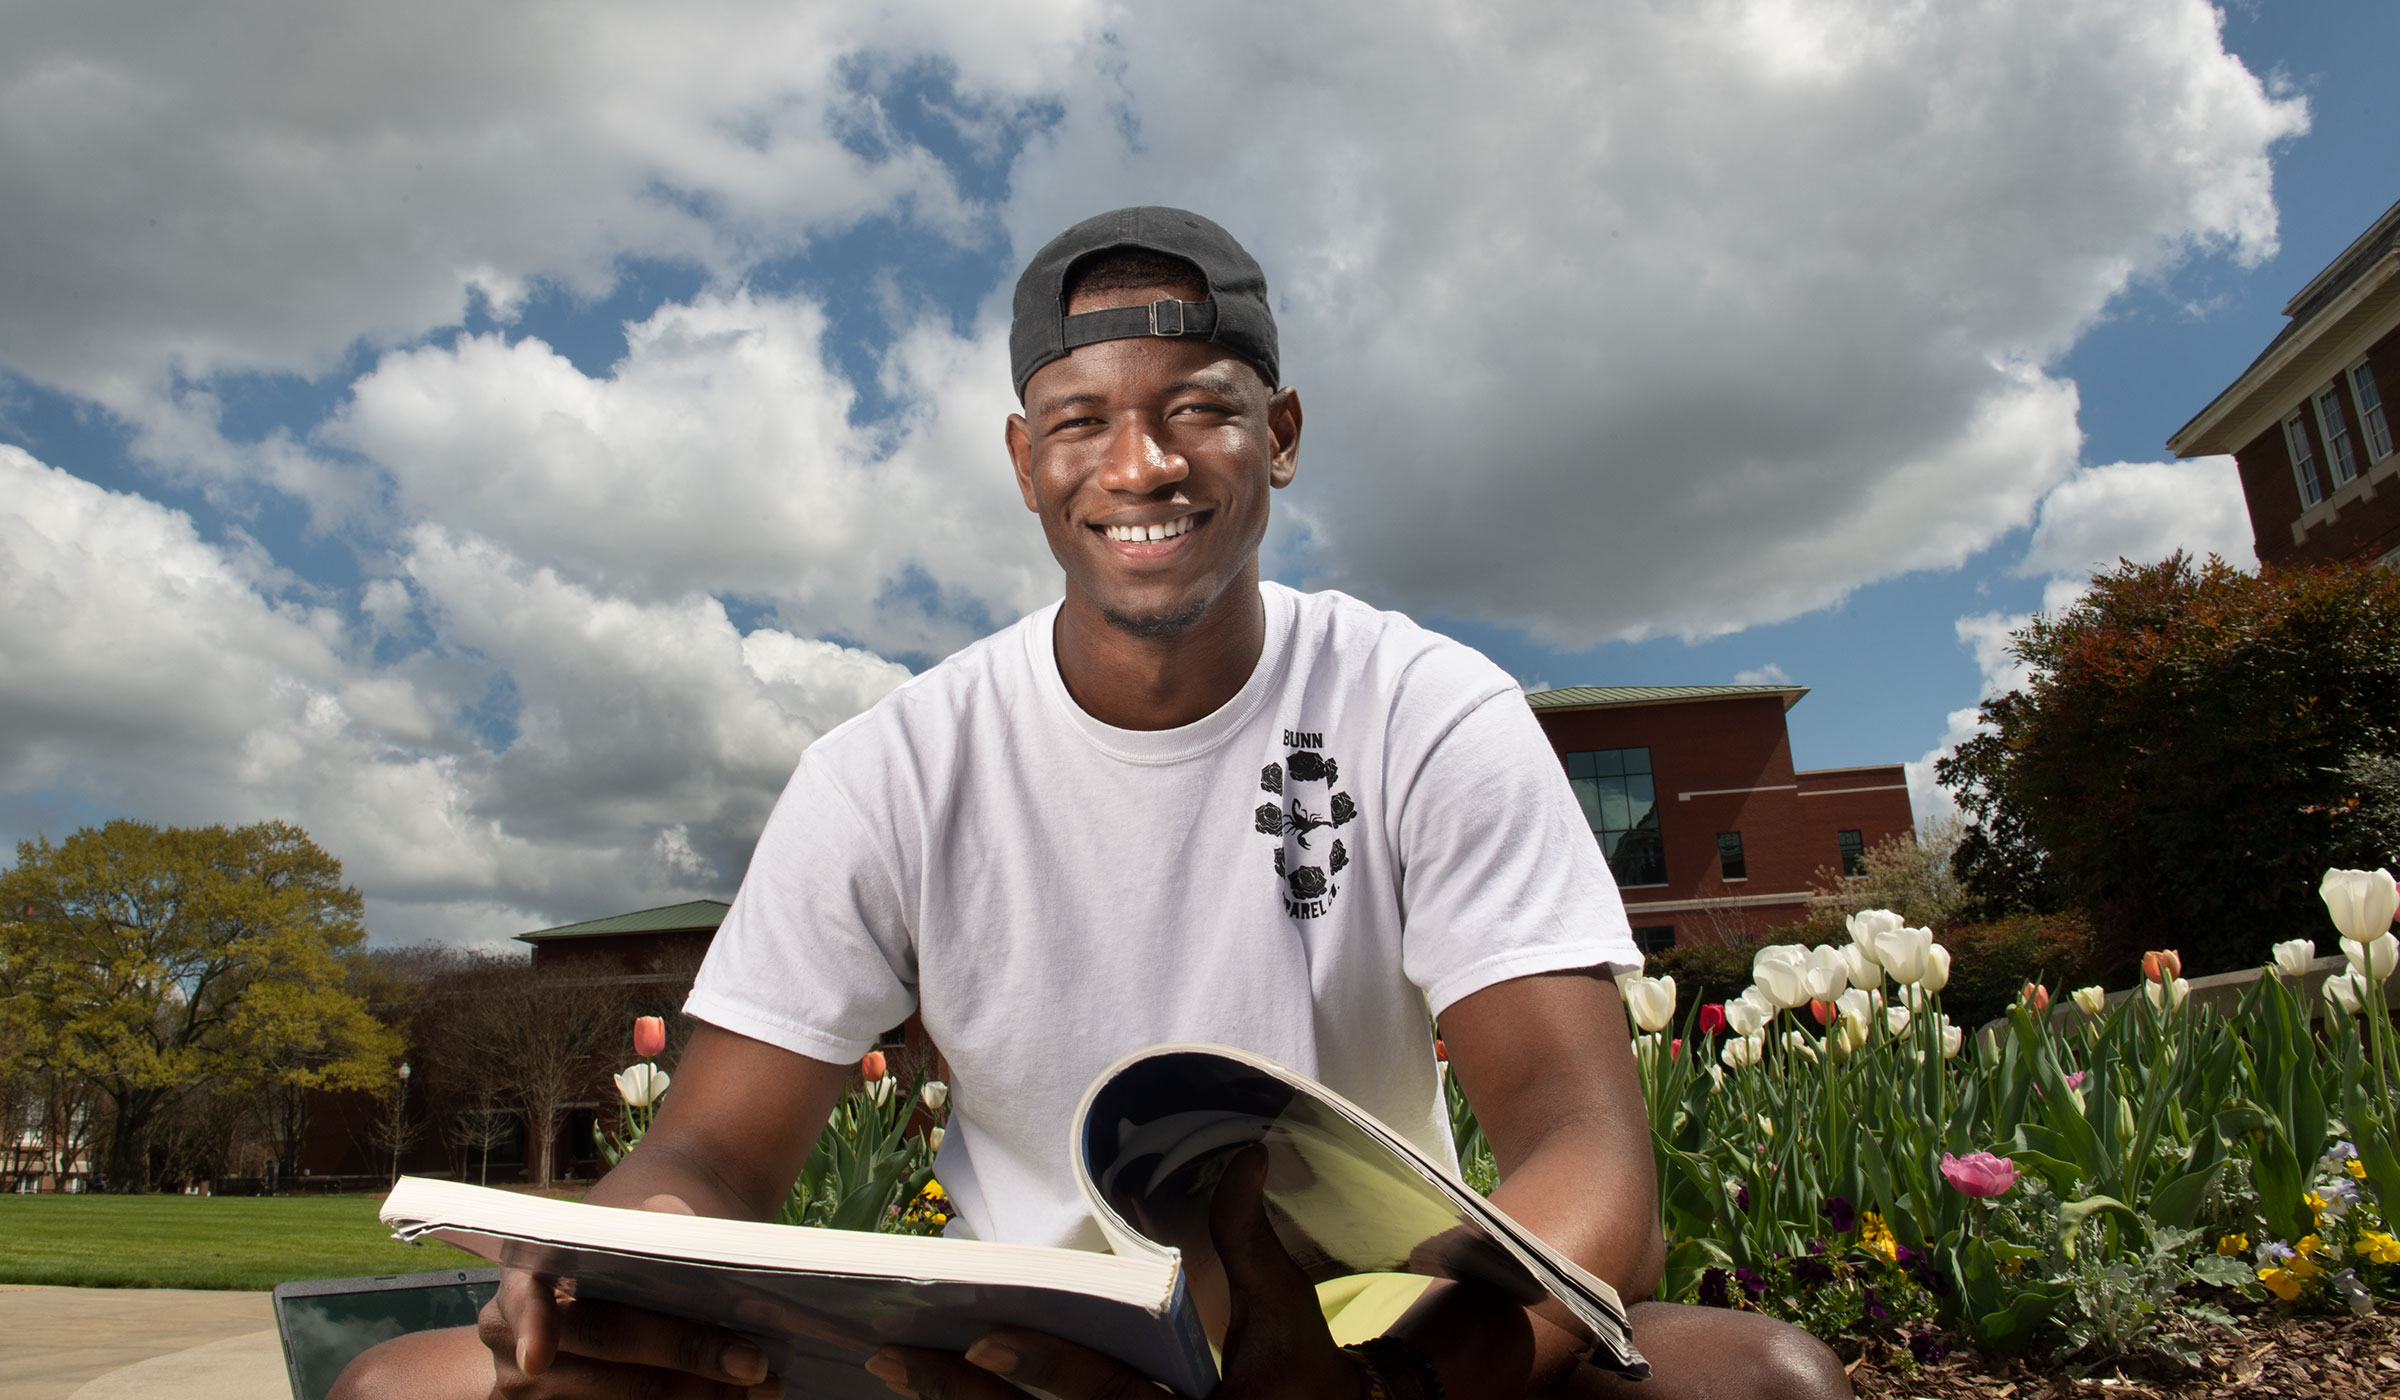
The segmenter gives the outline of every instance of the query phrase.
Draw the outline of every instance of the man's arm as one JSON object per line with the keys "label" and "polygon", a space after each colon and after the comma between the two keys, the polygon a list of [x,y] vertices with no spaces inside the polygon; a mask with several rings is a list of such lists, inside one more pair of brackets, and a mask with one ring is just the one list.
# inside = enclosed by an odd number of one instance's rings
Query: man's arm
{"label": "man's arm", "polygon": [[[1613,982],[1598,970],[1530,976],[1503,982],[1466,996],[1445,1010],[1440,1021],[1450,1062],[1491,1144],[1501,1180],[1491,1199],[1514,1219],[1615,1288],[1628,1308],[1651,1297],[1664,1267],[1650,1129],[1622,1005]],[[1567,1371],[1580,1346],[1566,1332],[1495,1296],[1471,1288],[1437,1285],[1391,1331],[1433,1362],[1455,1400],[1520,1396],[1555,1381]]]}
{"label": "man's arm", "polygon": [[[728,1331],[626,1307],[559,1299],[548,1276],[503,1269],[499,1289],[475,1328],[415,1334],[372,1349],[346,1370],[328,1400],[478,1400],[482,1397],[628,1396],[729,1400],[775,1394],[760,1353]],[[672,1086],[645,1138],[584,1197],[591,1204],[761,1220],[773,1218],[819,1136],[852,1067],[819,1061],[701,1023],[677,1066]]]}

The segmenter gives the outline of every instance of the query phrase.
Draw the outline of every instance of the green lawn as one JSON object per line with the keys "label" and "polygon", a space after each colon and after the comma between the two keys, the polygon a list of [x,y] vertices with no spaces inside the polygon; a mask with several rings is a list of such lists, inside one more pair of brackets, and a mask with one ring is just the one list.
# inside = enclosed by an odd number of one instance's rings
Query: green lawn
{"label": "green lawn", "polygon": [[399,1245],[376,1220],[380,1195],[265,1198],[0,1194],[0,1283],[263,1290],[283,1281],[412,1272],[482,1264],[448,1245]]}

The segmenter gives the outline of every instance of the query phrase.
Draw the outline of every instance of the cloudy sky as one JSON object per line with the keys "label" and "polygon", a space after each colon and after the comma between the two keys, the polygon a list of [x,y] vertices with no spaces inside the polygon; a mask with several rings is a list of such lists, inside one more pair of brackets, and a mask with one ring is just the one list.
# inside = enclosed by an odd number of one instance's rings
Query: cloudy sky
{"label": "cloudy sky", "polygon": [[1310,436],[1267,549],[1271,575],[1400,608],[1483,646],[1529,686],[1789,679],[1815,688],[1791,718],[1803,766],[1929,759],[2006,675],[2005,630],[2103,560],[2187,548],[2252,561],[2230,462],[2167,463],[2162,442],[2266,343],[2283,300],[2400,194],[2388,4],[2152,0],[1699,0],[1678,4],[914,4],[143,6],[84,1],[10,6],[0,70],[0,835],[12,841],[126,814],[170,823],[295,819],[347,863],[381,942],[466,941],[733,888],[763,815],[803,745],[955,647],[1055,597],[1059,581],[1001,455],[1007,289],[1022,255],[1072,219],[1127,202],[1185,203],[1234,228],[1269,269]]}

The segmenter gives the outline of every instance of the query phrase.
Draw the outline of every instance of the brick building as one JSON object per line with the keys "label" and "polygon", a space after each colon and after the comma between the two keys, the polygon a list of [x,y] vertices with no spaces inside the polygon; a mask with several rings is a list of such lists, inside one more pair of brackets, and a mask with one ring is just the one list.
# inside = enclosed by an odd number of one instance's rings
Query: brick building
{"label": "brick building", "polygon": [[2237,461],[2259,560],[2266,567],[2350,559],[2400,564],[2400,462],[2385,394],[2400,381],[2400,204],[2394,205],[2283,307],[2288,323],[2235,382],[2168,440],[2178,457],[2231,453]]}
{"label": "brick building", "polygon": [[1855,873],[1864,850],[1914,827],[1904,768],[1898,764],[1802,771],[1794,769],[1785,714],[1808,692],[1794,685],[1575,687],[1532,693],[1527,698],[1556,752],[1615,873],[1638,940],[1648,952],[1683,944],[1751,938],[1806,918],[1812,878],[1828,868]]}

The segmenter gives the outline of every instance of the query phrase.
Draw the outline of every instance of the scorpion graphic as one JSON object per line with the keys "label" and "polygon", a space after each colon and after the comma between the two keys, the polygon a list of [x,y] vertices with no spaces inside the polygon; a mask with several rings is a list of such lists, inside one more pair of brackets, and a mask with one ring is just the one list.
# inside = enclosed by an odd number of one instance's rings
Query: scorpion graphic
{"label": "scorpion graphic", "polygon": [[1286,816],[1285,825],[1302,849],[1309,849],[1309,833],[1315,830],[1337,824],[1331,820],[1319,818],[1308,812],[1295,801]]}

